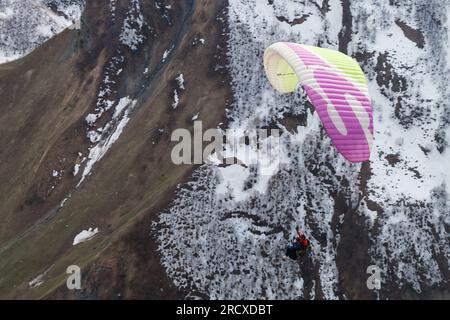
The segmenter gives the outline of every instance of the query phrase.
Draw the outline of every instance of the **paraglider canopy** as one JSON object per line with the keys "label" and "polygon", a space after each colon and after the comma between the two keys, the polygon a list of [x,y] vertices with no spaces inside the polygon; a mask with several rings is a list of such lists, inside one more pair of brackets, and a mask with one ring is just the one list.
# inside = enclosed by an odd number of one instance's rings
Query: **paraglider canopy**
{"label": "paraglider canopy", "polygon": [[308,96],[319,116],[328,134],[339,152],[348,160],[352,162],[362,162],[369,159],[373,141],[373,118],[372,107],[364,74],[357,62],[348,56],[338,51],[293,43],[281,42],[272,45],[266,49],[264,56],[264,65],[269,81],[275,89],[283,93],[288,93],[296,91],[300,85],[305,89]]}

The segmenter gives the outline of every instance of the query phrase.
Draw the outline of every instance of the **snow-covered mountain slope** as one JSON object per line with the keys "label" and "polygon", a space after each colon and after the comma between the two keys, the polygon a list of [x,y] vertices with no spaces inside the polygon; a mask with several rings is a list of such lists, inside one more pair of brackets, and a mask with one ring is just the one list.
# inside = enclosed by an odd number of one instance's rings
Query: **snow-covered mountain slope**
{"label": "snow-covered mountain slope", "polygon": [[84,0],[0,0],[0,63],[11,61],[19,58],[33,50],[34,48],[76,22],[79,21],[84,4]]}
{"label": "snow-covered mountain slope", "polygon": [[[450,238],[449,175],[450,103],[449,75],[450,67],[450,1],[379,1],[375,2],[342,0],[306,1],[288,0],[284,1],[230,0],[228,17],[229,31],[229,64],[235,101],[228,113],[229,127],[248,129],[265,126],[282,128],[282,158],[287,164],[266,175],[254,166],[244,167],[237,165],[220,168],[210,165],[201,166],[188,186],[181,188],[173,205],[156,224],[163,264],[175,284],[195,294],[212,298],[356,298],[360,297],[391,298],[422,295],[432,298],[439,289],[449,293]],[[271,88],[264,74],[261,57],[267,46],[277,41],[290,41],[340,50],[356,58],[366,73],[374,106],[375,145],[369,164],[349,164],[335,150],[303,94],[280,95]],[[297,224],[311,237],[312,253],[299,264],[283,258],[283,249]],[[368,265],[377,265],[381,270],[382,288],[371,293],[366,286]],[[286,119],[294,117],[301,120],[293,131],[284,126]]]}

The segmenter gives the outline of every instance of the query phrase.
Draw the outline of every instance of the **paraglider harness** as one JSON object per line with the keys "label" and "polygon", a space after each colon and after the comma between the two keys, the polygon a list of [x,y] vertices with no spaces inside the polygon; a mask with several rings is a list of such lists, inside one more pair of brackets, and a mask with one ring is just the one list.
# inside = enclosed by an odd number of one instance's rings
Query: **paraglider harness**
{"label": "paraglider harness", "polygon": [[297,231],[297,235],[293,240],[293,242],[286,247],[286,256],[294,260],[298,259],[299,254],[301,255],[305,253],[310,247],[310,245],[309,241],[306,237],[300,230],[298,227],[296,230]]}

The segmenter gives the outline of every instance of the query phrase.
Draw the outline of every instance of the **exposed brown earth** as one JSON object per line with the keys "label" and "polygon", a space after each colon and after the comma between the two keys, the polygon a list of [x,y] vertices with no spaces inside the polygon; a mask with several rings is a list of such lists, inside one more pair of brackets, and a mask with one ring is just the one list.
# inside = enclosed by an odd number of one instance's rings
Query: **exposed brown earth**
{"label": "exposed brown earth", "polygon": [[[133,63],[126,64],[116,87],[121,96],[129,95],[138,100],[137,107],[121,137],[96,166],[92,174],[79,188],[75,188],[81,176],[73,177],[73,166],[80,161],[78,152],[87,153],[86,124],[84,118],[94,108],[97,91],[107,62],[117,51],[120,25],[112,24],[105,1],[89,2],[83,17],[82,31],[66,31],[46,43],[22,60],[0,66],[0,93],[2,100],[0,122],[0,177],[0,298],[106,298],[183,298],[184,294],[174,287],[160,264],[156,244],[150,237],[151,220],[171,202],[178,184],[189,178],[195,165],[175,166],[170,159],[171,150],[170,133],[177,128],[193,129],[192,117],[198,113],[205,127],[215,127],[224,120],[226,107],[231,97],[226,73],[216,68],[219,44],[224,45],[220,36],[223,26],[216,18],[223,8],[223,1],[196,1],[192,11],[187,2],[172,1],[172,22],[163,21],[149,4],[143,10],[156,36],[148,34],[143,46],[136,52],[124,50],[125,59],[133,57]],[[75,263],[82,268],[83,289],[75,293],[66,289],[66,267]],[[185,89],[180,95],[180,105],[175,109],[171,109],[173,80],[181,73],[185,74]],[[98,227],[100,231],[94,240],[72,247],[73,236],[90,227]],[[35,288],[29,288],[29,281],[44,273],[43,284]],[[126,11],[126,1],[117,1],[117,17]],[[164,51],[174,45],[174,49],[166,62],[160,63]],[[61,201],[71,193],[71,199],[59,210]],[[61,177],[52,177],[53,169],[62,172]],[[200,37],[206,40],[204,44],[194,43]],[[147,66],[150,72],[147,76],[142,73]]]}

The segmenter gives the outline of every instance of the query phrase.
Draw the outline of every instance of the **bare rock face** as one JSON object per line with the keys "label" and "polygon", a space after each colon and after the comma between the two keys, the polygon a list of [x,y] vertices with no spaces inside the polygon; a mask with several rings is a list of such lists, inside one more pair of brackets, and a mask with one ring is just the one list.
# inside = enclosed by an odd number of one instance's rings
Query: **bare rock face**
{"label": "bare rock face", "polygon": [[[20,1],[0,0],[0,55],[9,58],[26,55],[21,59],[0,65],[0,298],[97,298],[120,299],[124,298],[341,299],[449,298],[450,227],[448,153],[450,107],[449,74],[450,9],[438,1],[380,1],[372,5],[361,1],[235,0],[231,1],[115,0],[81,1],[60,0]],[[375,144],[370,163],[349,164],[334,150],[305,94],[279,95],[270,86],[263,71],[262,56],[265,48],[276,41],[291,41],[336,49],[351,55],[360,63],[366,75],[374,107]],[[281,128],[281,154],[286,165],[262,173],[256,166],[174,165],[170,157],[174,143],[169,140],[172,132],[179,127],[193,131],[193,119],[202,120],[204,128]],[[306,232],[312,243],[311,253],[296,262],[284,258],[284,248],[298,225]],[[67,266],[76,264],[82,269],[82,290],[69,292],[65,285]],[[369,266],[377,266],[381,272],[381,289],[372,290],[367,284]],[[79,18],[79,28],[67,28]],[[86,233],[83,242],[73,240]]]}

